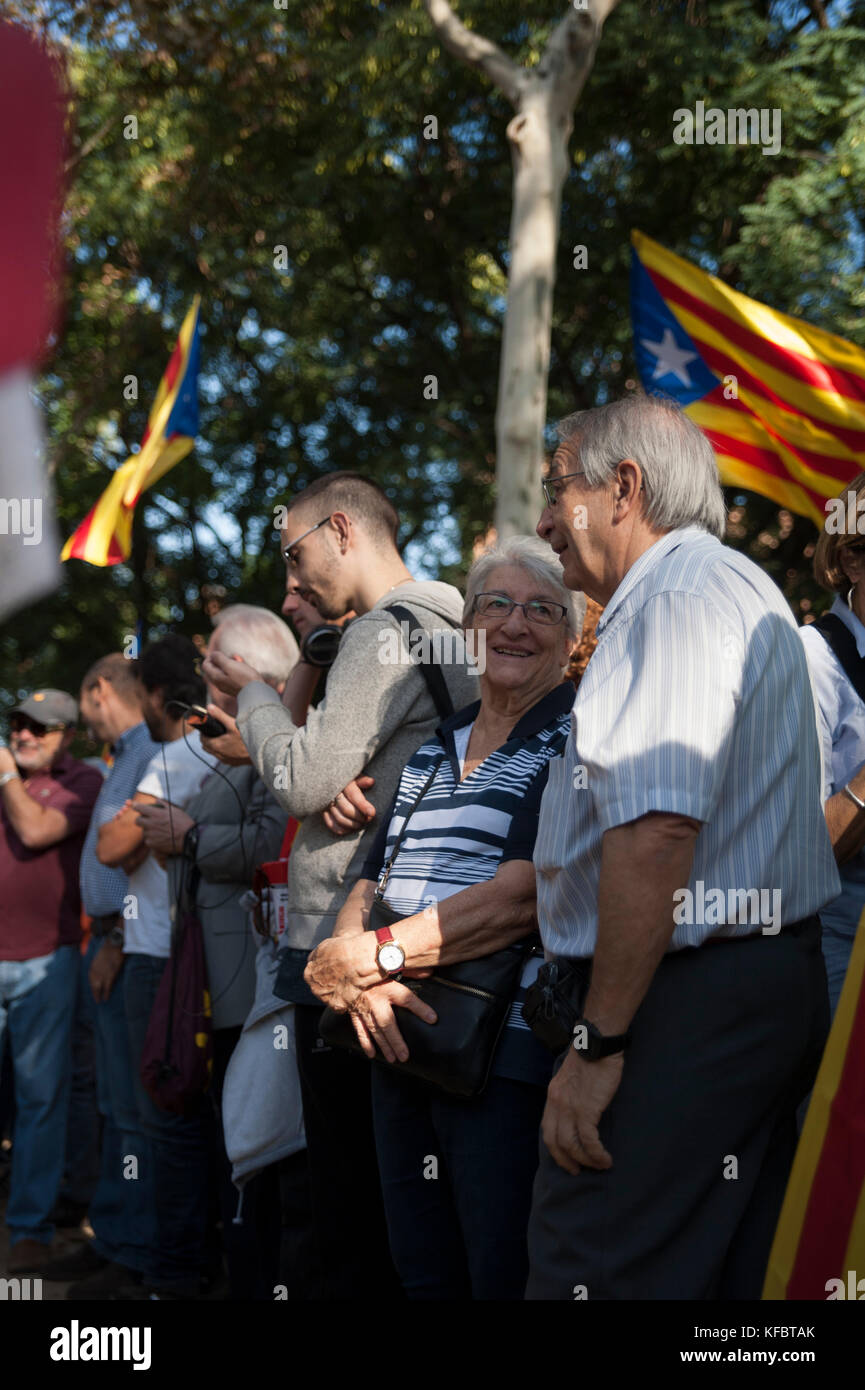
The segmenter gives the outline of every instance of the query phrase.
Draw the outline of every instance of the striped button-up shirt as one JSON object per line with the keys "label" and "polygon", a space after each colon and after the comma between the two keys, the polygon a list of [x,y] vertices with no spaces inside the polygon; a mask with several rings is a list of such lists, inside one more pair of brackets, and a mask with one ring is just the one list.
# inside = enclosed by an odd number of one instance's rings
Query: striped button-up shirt
{"label": "striped button-up shirt", "polygon": [[821,806],[820,758],[811,685],[795,623],[779,589],[759,567],[697,527],[671,530],[638,558],[613,594],[597,627],[598,644],[577,692],[565,754],[553,762],[542,802],[535,853],[540,928],[547,955],[590,957],[596,945],[603,833],[652,812],[674,813],[700,820],[690,882],[674,895],[672,950],[699,944],[709,936],[746,936],[763,930],[770,934],[812,913],[837,895],[840,885]]}
{"label": "striped button-up shirt", "polygon": [[146,723],[140,722],[119,736],[113,747],[114,761],[100,791],[91,819],[80,862],[80,881],[82,905],[89,916],[104,916],[121,911],[128,888],[128,876],[120,869],[103,866],[95,855],[99,829],[119,811],[126,800],[133,796],[148,765],[160,746],[150,736]]}

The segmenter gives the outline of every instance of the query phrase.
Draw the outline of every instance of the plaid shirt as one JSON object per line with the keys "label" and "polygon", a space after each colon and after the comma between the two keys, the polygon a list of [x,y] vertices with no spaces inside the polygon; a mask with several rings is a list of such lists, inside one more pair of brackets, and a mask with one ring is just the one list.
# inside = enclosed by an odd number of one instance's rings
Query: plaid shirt
{"label": "plaid shirt", "polygon": [[128,799],[133,796],[150,761],[160,746],[151,739],[146,723],[140,722],[120,735],[113,747],[114,761],[102,787],[92,815],[80,862],[80,884],[83,909],[90,916],[103,916],[121,912],[128,889],[127,875],[120,868],[111,868],[100,863],[96,854],[96,844],[100,827],[112,818]]}

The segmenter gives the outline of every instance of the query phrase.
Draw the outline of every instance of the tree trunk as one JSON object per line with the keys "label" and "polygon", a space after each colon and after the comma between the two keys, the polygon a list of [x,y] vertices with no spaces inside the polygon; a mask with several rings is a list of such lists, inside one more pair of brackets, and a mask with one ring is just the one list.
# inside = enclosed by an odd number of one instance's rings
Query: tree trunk
{"label": "tree trunk", "polygon": [[521,110],[508,125],[514,171],[508,295],[501,351],[496,414],[497,479],[496,530],[500,538],[533,530],[541,510],[540,486],[550,353],[553,293],[562,190],[567,171],[567,135],[553,129],[549,108],[549,91],[536,88],[523,99]]}
{"label": "tree trunk", "polygon": [[552,305],[562,192],[569,166],[568,144],[573,127],[573,111],[594,62],[603,22],[619,0],[571,0],[567,13],[553,31],[537,69],[521,69],[491,41],[466,29],[446,0],[424,0],[438,38],[460,60],[483,71],[511,102],[516,112],[508,127],[514,172],[507,306],[503,331],[496,414],[497,476],[496,530],[499,538],[533,531],[543,504],[540,491],[552,323]]}

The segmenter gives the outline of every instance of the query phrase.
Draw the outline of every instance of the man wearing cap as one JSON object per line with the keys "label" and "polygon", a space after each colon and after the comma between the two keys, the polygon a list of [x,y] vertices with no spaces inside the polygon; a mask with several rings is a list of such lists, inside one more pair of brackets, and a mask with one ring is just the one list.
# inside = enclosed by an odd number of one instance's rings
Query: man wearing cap
{"label": "man wearing cap", "polygon": [[10,712],[10,747],[0,746],[0,1005],[0,1052],[7,1032],[16,1096],[11,1185],[6,1213],[11,1248],[7,1272],[25,1275],[43,1260],[55,1234],[51,1218],[63,1175],[71,1069],[71,1034],[74,1015],[81,934],[78,870],[85,834],[102,782],[101,774],[68,754],[78,720],[76,700],[61,690],[45,689],[37,691]]}

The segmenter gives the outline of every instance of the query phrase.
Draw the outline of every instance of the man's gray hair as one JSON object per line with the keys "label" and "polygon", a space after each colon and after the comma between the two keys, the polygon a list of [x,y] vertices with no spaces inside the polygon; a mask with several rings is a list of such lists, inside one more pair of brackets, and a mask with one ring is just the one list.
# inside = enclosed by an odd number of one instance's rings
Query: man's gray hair
{"label": "man's gray hair", "polygon": [[235,604],[223,608],[214,616],[214,627],[219,632],[218,649],[225,655],[237,654],[268,682],[275,685],[284,682],[300,657],[298,645],[287,624],[275,614],[262,607],[244,604]]}
{"label": "man's gray hair", "polygon": [[574,445],[589,488],[607,487],[615,474],[617,466],[623,459],[634,459],[641,467],[645,491],[645,520],[654,528],[665,531],[693,524],[723,540],[726,527],[726,510],[713,448],[703,431],[668,399],[636,393],[621,400],[567,416],[558,426],[559,439]]}
{"label": "man's gray hair", "polygon": [[586,610],[586,598],[582,592],[570,590],[563,583],[561,565],[552,556],[549,545],[534,536],[514,536],[491,546],[478,557],[470,568],[467,578],[463,622],[466,626],[471,620],[475,596],[483,590],[493,569],[506,565],[520,566],[534,577],[547,593],[567,609],[566,623],[571,634],[576,640],[581,636]]}

